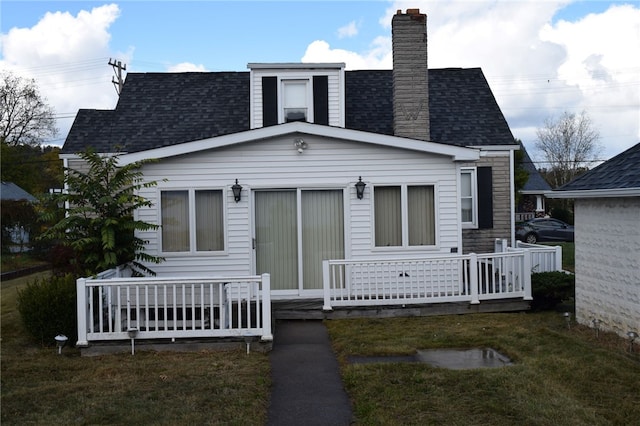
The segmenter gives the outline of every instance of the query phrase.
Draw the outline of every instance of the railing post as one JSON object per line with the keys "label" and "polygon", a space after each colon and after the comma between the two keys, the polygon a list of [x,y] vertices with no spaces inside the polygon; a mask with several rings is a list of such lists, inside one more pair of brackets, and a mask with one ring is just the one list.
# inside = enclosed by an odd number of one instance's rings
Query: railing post
{"label": "railing post", "polygon": [[87,332],[87,311],[86,278],[80,278],[76,280],[77,318],[77,329],[78,339],[76,343],[77,347],[88,347]]}
{"label": "railing post", "polygon": [[563,270],[562,265],[562,247],[560,246],[555,246],[555,253],[554,251],[555,257],[555,271],[561,271]]}
{"label": "railing post", "polygon": [[532,296],[531,279],[531,249],[524,248],[523,258],[524,292],[523,300],[533,300]]}
{"label": "railing post", "polygon": [[478,273],[477,254],[471,253],[469,256],[469,274],[470,284],[471,300],[470,304],[479,304],[479,284]]}
{"label": "railing post", "polygon": [[272,329],[271,308],[270,285],[270,274],[266,273],[261,275],[262,287],[262,299],[263,303],[262,312],[262,317],[263,333],[261,337],[261,341],[272,341],[273,339]]}
{"label": "railing post", "polygon": [[323,292],[324,298],[323,311],[332,311],[331,300],[331,293],[330,282],[331,284],[330,275],[330,266],[328,260],[323,260],[322,264],[323,274]]}

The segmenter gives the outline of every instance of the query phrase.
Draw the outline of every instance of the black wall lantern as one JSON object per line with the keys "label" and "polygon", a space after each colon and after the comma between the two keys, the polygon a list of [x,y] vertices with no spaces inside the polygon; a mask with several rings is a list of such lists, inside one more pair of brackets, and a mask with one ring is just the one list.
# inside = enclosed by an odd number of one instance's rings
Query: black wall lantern
{"label": "black wall lantern", "polygon": [[235,201],[238,202],[241,200],[241,194],[242,186],[238,184],[238,179],[236,179],[235,183],[232,187],[232,189]]}
{"label": "black wall lantern", "polygon": [[359,199],[363,199],[366,183],[363,182],[361,176],[359,177],[359,181],[355,184],[357,197]]}

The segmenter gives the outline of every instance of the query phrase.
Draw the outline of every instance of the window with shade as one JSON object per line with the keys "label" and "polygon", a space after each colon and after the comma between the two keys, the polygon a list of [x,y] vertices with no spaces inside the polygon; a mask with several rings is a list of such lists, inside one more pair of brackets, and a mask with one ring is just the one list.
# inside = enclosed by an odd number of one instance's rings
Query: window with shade
{"label": "window with shade", "polygon": [[222,190],[173,190],[161,192],[161,224],[162,252],[213,252],[225,250],[223,204],[223,195]]}
{"label": "window with shade", "polygon": [[477,215],[476,178],[474,169],[464,169],[461,171],[460,180],[461,188],[460,192],[461,218],[462,225],[468,227],[473,227],[477,225]]}
{"label": "window with shade", "polygon": [[396,186],[374,186],[375,247],[393,247],[430,246],[436,244],[435,220],[434,185],[400,185]]}
{"label": "window with shade", "polygon": [[285,122],[302,121],[308,121],[308,105],[307,94],[308,80],[287,80],[283,82],[283,109]]}

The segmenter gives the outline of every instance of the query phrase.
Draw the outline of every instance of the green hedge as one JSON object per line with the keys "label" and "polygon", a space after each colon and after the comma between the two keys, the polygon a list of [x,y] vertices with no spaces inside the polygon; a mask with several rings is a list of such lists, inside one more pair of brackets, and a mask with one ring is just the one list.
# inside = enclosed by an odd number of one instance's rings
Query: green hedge
{"label": "green hedge", "polygon": [[562,272],[544,272],[542,273],[534,273],[531,275],[533,300],[532,305],[532,310],[539,311],[556,309],[559,305],[566,304],[573,304],[575,296],[575,275]]}
{"label": "green hedge", "polygon": [[35,340],[44,345],[48,346],[55,345],[54,337],[60,334],[66,335],[71,343],[77,341],[76,283],[76,278],[69,274],[64,276],[54,276],[31,282],[22,290],[18,291],[18,309],[25,327]]}

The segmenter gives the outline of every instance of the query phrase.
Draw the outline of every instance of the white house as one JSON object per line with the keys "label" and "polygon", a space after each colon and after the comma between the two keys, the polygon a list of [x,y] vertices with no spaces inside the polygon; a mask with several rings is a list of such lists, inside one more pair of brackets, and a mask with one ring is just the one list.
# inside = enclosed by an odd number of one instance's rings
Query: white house
{"label": "white house", "polygon": [[[415,9],[393,16],[393,70],[346,71],[343,63],[249,63],[247,72],[175,73],[128,73],[115,110],[80,110],[60,154],[68,168],[83,168],[78,153],[89,147],[103,154],[119,153],[123,164],[146,159],[158,160],[141,168],[145,179],[159,183],[139,193],[154,204],[137,212],[138,219],[160,225],[160,229],[139,235],[148,241],[147,252],[167,259],[159,265],[149,265],[161,277],[232,277],[270,273],[271,297],[298,299],[327,295],[328,273],[323,261],[336,261],[333,278],[339,291],[356,282],[370,290],[375,279],[386,279],[385,296],[403,280],[406,291],[402,297],[420,293],[421,299],[443,297],[478,302],[482,297],[522,297],[526,295],[524,266],[506,266],[508,254],[497,260],[477,260],[478,271],[456,258],[417,268],[412,260],[493,252],[496,238],[514,241],[514,151],[519,148],[480,69],[427,69],[426,16]],[[468,284],[484,270],[483,296]],[[397,263],[363,267],[351,263],[370,259]]]}
{"label": "white house", "polygon": [[640,226],[640,143],[546,195],[551,198],[574,198],[575,243],[576,321],[594,327],[594,320],[601,327],[626,337],[629,332],[640,333]]}

